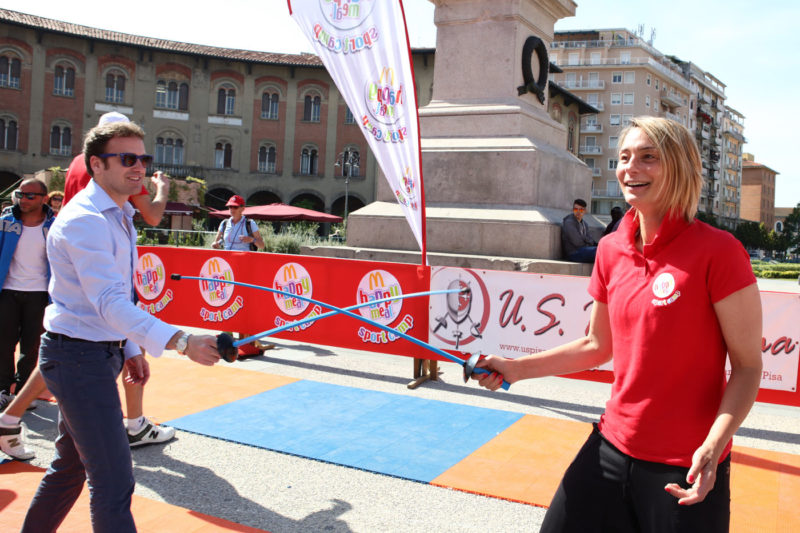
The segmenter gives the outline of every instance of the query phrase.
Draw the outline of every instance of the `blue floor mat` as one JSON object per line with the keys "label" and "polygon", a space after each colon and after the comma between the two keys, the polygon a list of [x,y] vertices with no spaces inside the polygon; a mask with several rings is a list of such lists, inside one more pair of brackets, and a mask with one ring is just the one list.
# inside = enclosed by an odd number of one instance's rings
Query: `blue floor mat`
{"label": "blue floor mat", "polygon": [[301,380],[237,401],[170,421],[170,425],[182,430],[281,452],[423,482],[429,482],[457,463],[521,418],[522,414],[347,387],[305,380]]}

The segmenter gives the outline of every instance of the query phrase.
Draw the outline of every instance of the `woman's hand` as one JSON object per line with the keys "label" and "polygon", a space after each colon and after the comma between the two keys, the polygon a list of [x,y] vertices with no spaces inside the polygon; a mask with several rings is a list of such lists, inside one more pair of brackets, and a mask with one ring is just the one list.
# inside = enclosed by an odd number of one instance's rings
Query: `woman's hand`
{"label": "woman's hand", "polygon": [[707,495],[714,487],[719,456],[711,445],[704,444],[693,453],[692,464],[687,475],[687,483],[692,484],[687,490],[675,483],[666,484],[665,489],[668,493],[677,498],[680,505],[692,505],[703,501]]}
{"label": "woman's hand", "polygon": [[477,380],[479,385],[493,391],[495,391],[502,386],[504,379],[512,383],[508,378],[504,378],[504,374],[509,370],[513,360],[508,359],[492,355],[480,360],[476,365],[477,368],[483,368],[491,372],[489,373],[472,373],[472,379]]}

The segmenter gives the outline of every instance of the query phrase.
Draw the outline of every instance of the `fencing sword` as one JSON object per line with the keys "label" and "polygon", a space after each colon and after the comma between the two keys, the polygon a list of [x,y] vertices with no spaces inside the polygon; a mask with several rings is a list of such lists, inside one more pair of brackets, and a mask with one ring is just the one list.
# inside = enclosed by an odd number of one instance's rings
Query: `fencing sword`
{"label": "fencing sword", "polygon": [[[480,358],[480,353],[472,354],[470,358],[465,360],[452,355],[426,342],[375,321],[354,313],[347,308],[341,308],[318,300],[263,286],[229,280],[172,274],[170,278],[177,281],[188,280],[205,281],[235,285],[278,294],[328,308],[331,312],[324,315],[342,314],[369,324],[404,339],[462,366],[465,384],[473,373],[490,374],[488,370],[475,367]],[[225,332],[217,336],[217,349],[226,361],[230,362],[235,361],[238,355],[237,346],[232,337]],[[504,380],[501,388],[507,391],[511,384]],[[317,315],[307,322],[319,320],[323,315]],[[374,300],[363,305],[374,305],[378,300]],[[293,323],[284,329],[295,327],[298,323]],[[417,297],[426,293],[412,293]],[[390,299],[402,299],[403,295]],[[433,291],[427,291],[428,295]]]}

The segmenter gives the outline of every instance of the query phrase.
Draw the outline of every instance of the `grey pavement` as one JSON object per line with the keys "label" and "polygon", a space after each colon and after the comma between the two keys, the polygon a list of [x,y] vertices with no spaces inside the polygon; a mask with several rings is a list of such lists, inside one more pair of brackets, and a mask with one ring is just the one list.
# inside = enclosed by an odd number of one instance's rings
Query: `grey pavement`
{"label": "grey pavement", "polygon": [[[176,440],[164,445],[133,449],[138,495],[272,532],[470,532],[478,530],[488,532],[538,531],[544,514],[543,508],[428,485],[178,431]],[[237,368],[384,392],[583,422],[597,421],[609,393],[610,385],[563,378],[546,378],[517,383],[507,392],[492,393],[462,382],[460,366],[440,362],[441,380],[424,384],[414,391],[407,388],[412,372],[412,358],[272,340],[277,345],[264,356],[234,363]],[[757,403],[734,440],[736,445],[800,454],[800,408]],[[25,415],[29,442],[38,454],[31,464],[46,468],[53,456],[57,408],[48,403]],[[791,280],[765,280],[762,290],[791,290]],[[236,383],[220,382],[219,388],[235,387]],[[158,399],[145,397],[145,405]],[[163,357],[179,357],[169,351]]]}

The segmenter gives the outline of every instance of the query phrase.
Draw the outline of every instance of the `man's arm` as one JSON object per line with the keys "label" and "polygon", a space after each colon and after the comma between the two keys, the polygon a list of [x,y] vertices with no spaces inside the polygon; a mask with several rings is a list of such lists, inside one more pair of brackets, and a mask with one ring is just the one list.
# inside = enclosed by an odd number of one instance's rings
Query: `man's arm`
{"label": "man's arm", "polygon": [[576,250],[586,245],[584,237],[580,234],[579,223],[574,217],[570,216],[563,221],[562,233],[564,239],[570,246],[572,248]]}
{"label": "man's arm", "polygon": [[168,199],[170,184],[169,180],[162,171],[158,171],[150,178],[156,189],[155,197],[151,198],[148,194],[143,194],[131,197],[131,201],[141,214],[146,223],[155,227],[160,223],[164,213]]}

